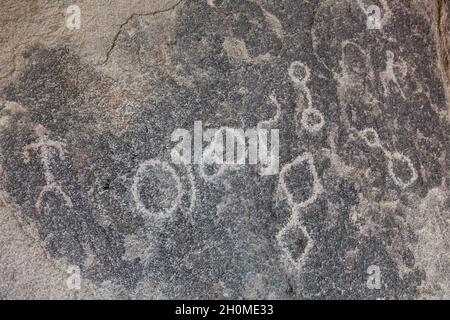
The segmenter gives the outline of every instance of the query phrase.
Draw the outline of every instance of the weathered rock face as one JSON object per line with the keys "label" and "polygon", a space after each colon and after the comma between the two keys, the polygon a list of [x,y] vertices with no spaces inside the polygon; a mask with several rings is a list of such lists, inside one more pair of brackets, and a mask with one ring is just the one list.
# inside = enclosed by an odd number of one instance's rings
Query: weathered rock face
{"label": "weathered rock face", "polygon": [[[7,0],[0,18],[1,35],[0,70],[0,297],[5,298],[342,298],[450,298],[450,267],[449,126],[448,1],[297,1],[195,0],[169,1],[77,1],[81,11],[81,29],[68,30],[63,9],[73,3],[44,1],[28,4]],[[195,121],[202,121],[203,128],[279,129],[279,171],[263,176],[260,165],[214,166],[172,162],[173,132],[181,128],[193,133]],[[66,269],[75,266],[81,271],[81,290],[69,290]],[[372,20],[372,3],[381,9],[380,19]]]}

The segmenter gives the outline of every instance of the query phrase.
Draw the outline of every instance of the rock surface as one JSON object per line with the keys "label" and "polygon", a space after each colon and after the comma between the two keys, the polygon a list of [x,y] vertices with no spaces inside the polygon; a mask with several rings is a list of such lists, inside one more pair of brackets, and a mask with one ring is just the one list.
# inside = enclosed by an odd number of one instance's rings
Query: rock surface
{"label": "rock surface", "polygon": [[[442,0],[373,0],[180,0],[23,1],[3,0],[0,15],[0,285],[0,298],[63,298],[67,299],[104,298],[182,298],[371,299],[450,298],[450,270],[449,123],[450,35],[449,2]],[[261,176],[258,166],[248,165],[222,170],[191,164],[173,164],[171,133],[180,128],[193,131],[195,121],[202,121],[204,128],[280,129],[279,173]],[[80,6],[81,29],[69,30],[64,9],[73,4]],[[368,6],[375,4],[382,10],[379,29],[368,28]],[[73,266],[79,268],[82,288],[75,290],[66,284]],[[380,271],[379,289],[371,287],[375,269]]]}

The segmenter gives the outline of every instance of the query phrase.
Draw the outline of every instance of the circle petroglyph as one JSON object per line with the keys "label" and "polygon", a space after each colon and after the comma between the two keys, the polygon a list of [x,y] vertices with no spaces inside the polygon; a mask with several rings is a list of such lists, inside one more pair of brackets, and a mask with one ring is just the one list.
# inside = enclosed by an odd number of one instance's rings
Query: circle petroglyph
{"label": "circle petroglyph", "polygon": [[383,148],[381,144],[381,142],[377,132],[373,129],[371,128],[367,128],[369,129],[365,129],[359,133],[361,136],[367,144],[368,146],[372,147],[376,147]]}
{"label": "circle petroglyph", "polygon": [[310,132],[317,132],[321,130],[324,125],[325,122],[324,117],[320,111],[316,109],[312,108],[310,108],[305,110],[302,114],[301,122],[304,129]]}
{"label": "circle petroglyph", "polygon": [[306,65],[299,61],[294,61],[290,66],[288,72],[291,79],[296,85],[305,85],[306,82],[309,81],[310,75],[310,71],[308,67]]}
{"label": "circle petroglyph", "polygon": [[150,216],[165,217],[174,213],[181,203],[182,191],[182,186],[180,178],[174,169],[167,163],[156,159],[152,159],[146,161],[139,165],[133,181],[132,190],[134,201],[138,210]]}

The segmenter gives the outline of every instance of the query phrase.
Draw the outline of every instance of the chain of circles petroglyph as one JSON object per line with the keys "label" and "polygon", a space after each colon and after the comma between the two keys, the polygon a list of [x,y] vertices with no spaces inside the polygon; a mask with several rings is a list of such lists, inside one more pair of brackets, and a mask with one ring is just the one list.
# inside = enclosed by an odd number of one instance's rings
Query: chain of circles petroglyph
{"label": "chain of circles petroglyph", "polygon": [[308,67],[303,63],[298,61],[294,61],[291,65],[288,72],[291,79],[296,89],[297,89],[304,95],[307,104],[307,108],[301,112],[301,102],[297,103],[297,107],[296,110],[297,114],[302,113],[301,120],[301,125],[306,131],[314,133],[320,131],[324,125],[324,118],[321,112],[317,109],[313,107],[312,102],[312,97],[309,89],[307,83],[310,79],[310,71]]}
{"label": "chain of circles petroglyph", "polygon": [[[373,148],[377,148],[381,149],[388,161],[388,170],[389,174],[396,185],[402,188],[410,187],[417,179],[418,175],[410,158],[396,151],[391,152],[384,147],[381,142],[377,132],[373,128],[368,128],[361,131],[356,132],[366,143],[369,147]],[[395,174],[394,167],[394,161],[401,161],[406,163],[411,173],[410,178],[405,182],[399,177]]]}
{"label": "chain of circles petroglyph", "polygon": [[[281,169],[279,182],[284,193],[285,193],[292,212],[289,220],[277,234],[276,238],[287,260],[298,268],[303,266],[306,258],[314,244],[313,240],[304,226],[300,223],[300,209],[305,208],[314,203],[323,189],[318,176],[314,163],[314,159],[312,153],[305,153],[299,156],[292,162],[287,164]],[[302,113],[301,119],[300,123],[305,130],[312,133],[316,133],[323,128],[325,121],[321,112],[312,106],[312,97],[307,84],[310,78],[310,70],[303,62],[295,61],[290,66],[288,72],[294,86],[306,98],[307,108],[301,112],[301,107],[302,103],[298,101],[296,109],[297,114]],[[312,193],[309,198],[301,202],[296,202],[286,183],[286,177],[294,167],[303,163],[306,163],[313,179],[313,184]],[[286,234],[292,230],[295,232],[302,232],[306,239],[306,245],[301,255],[296,260],[292,255],[285,240]]]}
{"label": "chain of circles petroglyph", "polygon": [[[313,155],[309,153],[304,153],[303,155],[299,156],[293,161],[283,167],[280,173],[280,177],[279,182],[284,193],[286,194],[289,205],[290,204],[292,213],[287,223],[279,232],[276,237],[276,238],[286,257],[294,266],[302,267],[309,252],[313,246],[314,242],[304,226],[300,222],[300,209],[307,207],[316,201],[318,196],[323,191],[314,163]],[[295,170],[294,167],[303,163],[306,163],[313,179],[313,184],[312,193],[309,198],[301,202],[296,202],[293,194],[289,190],[289,188],[286,183],[286,178],[291,170]],[[296,227],[303,233],[307,240],[307,242],[303,252],[296,260],[288,250],[288,245],[284,239],[288,232],[295,229]]]}

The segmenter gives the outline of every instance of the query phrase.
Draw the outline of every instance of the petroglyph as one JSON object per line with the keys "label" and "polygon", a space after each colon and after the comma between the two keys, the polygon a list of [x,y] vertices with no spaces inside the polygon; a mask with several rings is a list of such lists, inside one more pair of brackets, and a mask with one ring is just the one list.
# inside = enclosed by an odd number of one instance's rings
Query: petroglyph
{"label": "petroglyph", "polygon": [[386,67],[385,71],[380,72],[380,78],[382,82],[383,87],[385,96],[388,96],[390,93],[390,87],[391,81],[397,89],[404,100],[406,100],[406,97],[399,83],[395,74],[394,67],[398,67],[402,69],[404,75],[407,70],[405,64],[398,64],[394,62],[394,53],[388,49],[386,52]]}
{"label": "petroglyph", "polygon": [[282,24],[278,18],[273,14],[269,12],[261,6],[263,12],[271,28],[275,33],[282,42],[285,38],[284,31]]}
{"label": "petroglyph", "polygon": [[306,100],[307,108],[302,112],[300,105],[304,105],[300,100],[297,104],[296,113],[297,111],[297,119],[301,113],[300,123],[304,130],[312,133],[316,133],[320,131],[323,127],[325,123],[323,115],[319,110],[313,107],[311,94],[307,84],[310,78],[310,70],[303,62],[296,61],[291,64],[289,68],[288,73],[295,87],[299,90],[302,95],[304,95],[304,99]]}
{"label": "petroglyph", "polygon": [[306,130],[313,133],[317,132],[321,130],[325,122],[324,118],[321,112],[316,109],[312,108],[307,108],[302,114],[301,123],[303,127]]}
{"label": "petroglyph", "polygon": [[[310,93],[307,87],[307,82],[309,81],[310,77],[310,71],[308,67],[303,63],[299,61],[294,61],[290,66],[288,70],[288,73],[291,79],[291,80],[296,86],[305,91],[305,94],[310,98]],[[307,99],[309,101],[312,99]]]}
{"label": "petroglyph", "polygon": [[30,151],[34,150],[39,152],[40,158],[44,173],[46,184],[42,189],[35,204],[35,208],[38,214],[41,214],[45,195],[51,192],[61,196],[68,207],[72,207],[73,205],[69,196],[64,192],[52,173],[50,160],[52,156],[51,148],[55,149],[58,153],[59,158],[63,161],[65,158],[63,147],[66,145],[63,143],[51,140],[46,136],[47,130],[41,124],[35,127],[35,133],[38,138],[36,142],[25,146],[23,155],[25,163],[30,163]]}
{"label": "petroglyph", "polygon": [[[290,219],[286,225],[282,228],[276,236],[278,243],[284,254],[284,256],[291,265],[298,269],[304,266],[305,263],[310,251],[314,245],[314,240],[310,237],[308,232],[304,226],[297,220],[299,215],[294,213],[298,211],[292,207],[292,214]],[[305,240],[301,243],[296,243],[299,241],[294,238],[304,236]],[[293,254],[292,250],[303,250],[299,253]],[[303,249],[298,247],[303,246]]]}
{"label": "petroglyph", "polygon": [[[286,258],[295,266],[299,268],[303,266],[311,248],[313,247],[314,243],[306,229],[300,222],[300,211],[315,202],[323,190],[315,166],[313,157],[311,153],[305,153],[288,164],[287,164],[281,169],[280,174],[279,183],[284,193],[285,193],[292,212],[288,222],[279,232],[276,236],[278,242],[284,253]],[[294,168],[302,164],[306,164],[312,179],[312,186],[309,194],[306,199],[299,201],[296,198],[295,190],[291,190],[287,182],[288,177],[292,175],[292,171],[297,170]],[[306,244],[303,251],[298,258],[294,258],[289,249],[290,245],[286,242],[286,237],[289,232],[300,232],[306,237]]]}
{"label": "petroglyph", "polygon": [[240,62],[251,63],[263,63],[273,59],[272,55],[270,53],[266,53],[255,56],[251,56],[247,48],[245,41],[232,37],[226,37],[223,43],[223,47],[229,58],[231,62],[236,63]]}
{"label": "petroglyph", "polygon": [[[391,177],[396,184],[400,187],[404,189],[412,185],[417,179],[418,175],[412,162],[410,158],[401,153],[397,152],[385,152],[386,156],[388,159],[388,171]],[[410,172],[410,178],[405,181],[395,173],[394,164],[395,161],[406,163]]]}
{"label": "petroglyph", "polygon": [[342,42],[341,49],[342,51],[341,58],[339,61],[339,65],[341,69],[341,74],[338,80],[344,85],[351,86],[360,85],[359,83],[355,83],[355,81],[362,81],[366,79],[366,78],[372,81],[374,79],[374,75],[372,63],[369,55],[366,50],[356,43],[349,40],[347,40]]}
{"label": "petroglyph", "polygon": [[[371,90],[372,85],[374,84],[375,76],[373,69],[373,65],[369,55],[361,46],[351,41],[345,40],[341,46],[342,53],[339,61],[340,71],[336,77],[338,84],[338,94],[340,105],[343,106],[354,103],[355,97],[357,97],[369,105],[374,105],[377,101]],[[350,126],[350,123],[345,112],[342,112],[347,125]]]}
{"label": "petroglyph", "polygon": [[274,124],[278,122],[281,116],[281,105],[278,100],[276,96],[272,93],[269,97],[269,98],[271,102],[276,108],[276,110],[274,116],[270,119],[261,121],[257,124],[257,128],[266,129],[271,129]]}
{"label": "petroglyph", "polygon": [[223,43],[223,47],[225,51],[229,57],[232,61],[237,62],[241,61],[248,62],[252,60],[246,46],[245,42],[239,39],[234,38],[230,37],[226,37]]}
{"label": "petroglyph", "polygon": [[[175,212],[180,205],[182,194],[182,184],[179,176],[175,170],[167,163],[156,159],[150,159],[152,160],[147,160],[140,164],[133,179],[132,192],[133,197],[136,207],[139,211],[145,213],[149,217],[154,217],[157,219],[166,218]],[[143,180],[147,177],[147,183],[152,183],[152,189],[148,191],[151,193],[144,198],[152,203],[145,203],[142,194],[144,185]],[[152,168],[157,170],[148,174]],[[168,182],[172,179],[172,183]],[[154,208],[149,208],[150,206]]]}
{"label": "petroglyph", "polygon": [[360,134],[360,135],[364,140],[370,147],[379,148],[381,148],[384,152],[384,149],[382,145],[377,132],[372,128],[367,128],[358,133]]}
{"label": "petroglyph", "polygon": [[[408,187],[412,185],[417,179],[418,175],[414,166],[410,158],[396,151],[392,152],[386,149],[382,144],[378,134],[373,128],[367,128],[358,132],[356,129],[358,135],[364,140],[369,147],[381,149],[388,161],[388,170],[389,174],[396,185],[403,189]],[[410,177],[405,181],[395,173],[394,163],[397,161],[401,162],[407,165],[410,173]]]}
{"label": "petroglyph", "polygon": [[[293,208],[298,209],[304,208],[310,205],[315,202],[323,190],[323,188],[321,184],[315,167],[313,155],[310,153],[304,153],[303,155],[299,156],[293,161],[287,164],[281,169],[280,174],[280,184],[287,197],[289,203]],[[296,170],[293,168],[300,165],[304,163],[308,166],[308,170],[311,175],[313,183],[311,195],[305,200],[301,201],[297,201],[293,192],[289,191],[289,187],[286,182],[286,180],[289,175],[289,171]]]}

